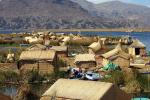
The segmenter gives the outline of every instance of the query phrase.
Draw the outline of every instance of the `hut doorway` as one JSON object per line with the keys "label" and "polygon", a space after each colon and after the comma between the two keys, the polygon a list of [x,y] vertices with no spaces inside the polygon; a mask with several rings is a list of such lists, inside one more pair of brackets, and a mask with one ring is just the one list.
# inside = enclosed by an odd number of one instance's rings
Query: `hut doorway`
{"label": "hut doorway", "polygon": [[135,55],[140,55],[140,48],[135,48]]}

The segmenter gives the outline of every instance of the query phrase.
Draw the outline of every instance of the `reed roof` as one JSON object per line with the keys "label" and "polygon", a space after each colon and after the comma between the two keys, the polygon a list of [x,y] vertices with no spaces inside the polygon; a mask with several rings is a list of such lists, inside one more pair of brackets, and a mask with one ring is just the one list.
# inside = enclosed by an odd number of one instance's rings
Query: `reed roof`
{"label": "reed roof", "polygon": [[65,38],[61,41],[66,42],[70,41],[71,38],[69,36],[65,36],[67,37],[63,37]]}
{"label": "reed roof", "polygon": [[73,100],[75,99],[80,100],[130,100],[131,98],[124,92],[117,87],[115,86],[111,83],[101,82],[91,81],[75,80],[64,79],[60,79],[54,83],[42,96],[41,100],[49,100],[43,98],[50,97],[54,96],[58,98],[62,98],[66,99],[66,98],[70,100],[70,99]]}
{"label": "reed roof", "polygon": [[95,59],[95,55],[93,54],[79,54],[75,56],[75,63],[80,62],[84,62],[95,61],[93,62],[97,61]]}
{"label": "reed roof", "polygon": [[46,46],[41,44],[35,44],[31,46],[26,49],[27,50],[42,50],[46,49]]}
{"label": "reed roof", "polygon": [[53,60],[55,56],[55,53],[57,53],[53,50],[36,50],[34,51],[23,51],[20,56],[20,60]]}
{"label": "reed roof", "polygon": [[130,46],[130,47],[139,48],[145,48],[146,47],[141,41],[137,40],[135,40]]}
{"label": "reed roof", "polygon": [[50,48],[56,51],[67,51],[67,46],[53,46]]}
{"label": "reed roof", "polygon": [[126,59],[129,59],[130,57],[130,55],[124,52],[121,47],[121,46],[120,42],[116,47],[116,48],[104,54],[102,54],[102,58],[103,57],[107,59],[112,58],[110,57],[116,56],[116,57],[120,56]]}
{"label": "reed roof", "polygon": [[91,48],[94,52],[96,52],[102,48],[102,45],[100,41],[92,43],[90,46],[87,47]]}

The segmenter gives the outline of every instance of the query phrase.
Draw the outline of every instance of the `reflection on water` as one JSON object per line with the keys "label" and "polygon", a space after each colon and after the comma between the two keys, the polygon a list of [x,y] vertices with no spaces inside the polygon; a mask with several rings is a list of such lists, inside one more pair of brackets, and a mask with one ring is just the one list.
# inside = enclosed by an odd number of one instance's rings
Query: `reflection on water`
{"label": "reflection on water", "polygon": [[8,95],[12,97],[12,98],[16,95],[18,87],[18,86],[13,85],[9,85],[7,86],[0,86],[0,92],[6,95]]}
{"label": "reflection on water", "polygon": [[[0,86],[0,92],[6,95],[11,96],[12,99],[17,93],[17,91],[20,86],[13,85],[9,85],[7,86]],[[50,84],[33,84],[35,85],[31,85],[31,89],[33,93],[38,94],[36,95],[40,96],[52,85]]]}

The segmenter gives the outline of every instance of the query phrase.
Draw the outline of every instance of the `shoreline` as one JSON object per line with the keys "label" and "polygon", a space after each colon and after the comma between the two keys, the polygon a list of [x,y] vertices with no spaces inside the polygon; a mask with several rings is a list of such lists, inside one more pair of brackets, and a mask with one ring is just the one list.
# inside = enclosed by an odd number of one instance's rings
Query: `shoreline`
{"label": "shoreline", "polygon": [[[46,31],[59,32],[127,32],[128,34],[129,29],[54,29],[40,30],[40,29],[36,31]],[[150,32],[150,29],[133,29],[132,33],[133,32]]]}
{"label": "shoreline", "polygon": [[7,34],[7,33],[8,32],[12,32],[10,33],[8,33],[9,34],[11,34],[17,32],[34,32],[43,31],[58,32],[125,32],[129,33],[127,32],[131,30],[131,32],[150,32],[150,29],[146,28],[146,29],[141,28],[133,29],[126,29],[128,28],[124,29],[119,29],[121,28],[115,29],[116,28],[112,29],[25,29],[11,30],[7,29],[9,30],[0,30],[0,32],[7,32],[3,33],[0,33],[1,34]]}

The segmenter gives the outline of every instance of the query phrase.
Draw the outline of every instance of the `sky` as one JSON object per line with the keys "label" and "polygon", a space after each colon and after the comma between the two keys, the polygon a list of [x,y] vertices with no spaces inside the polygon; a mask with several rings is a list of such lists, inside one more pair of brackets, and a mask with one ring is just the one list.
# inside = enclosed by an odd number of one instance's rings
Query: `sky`
{"label": "sky", "polygon": [[130,3],[141,5],[142,5],[150,7],[150,0],[86,0],[94,3],[100,3],[110,1],[120,1]]}

